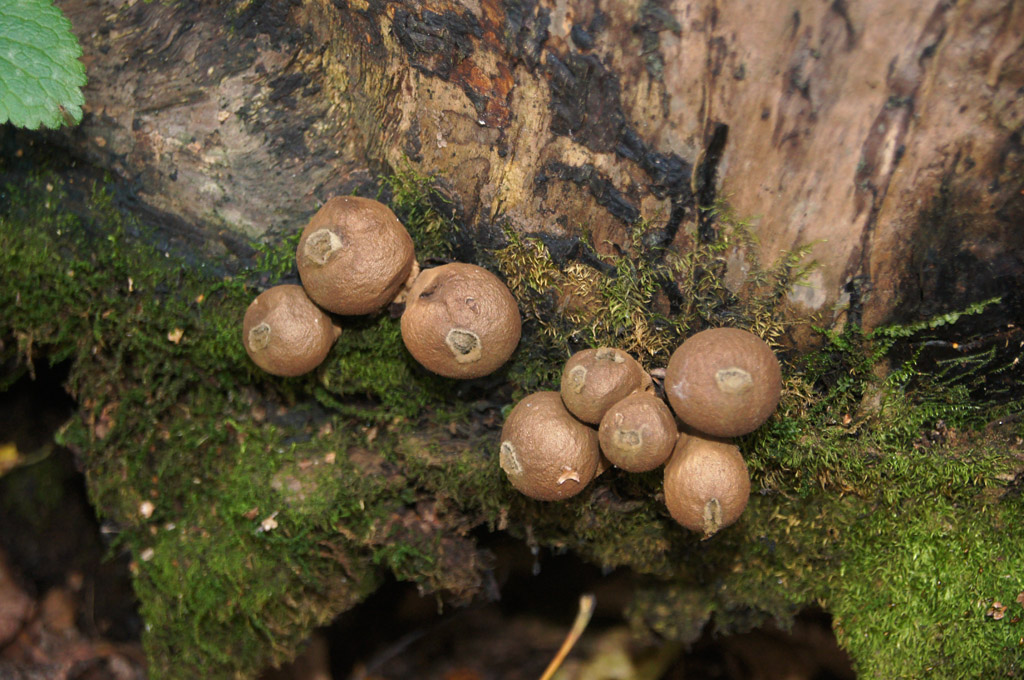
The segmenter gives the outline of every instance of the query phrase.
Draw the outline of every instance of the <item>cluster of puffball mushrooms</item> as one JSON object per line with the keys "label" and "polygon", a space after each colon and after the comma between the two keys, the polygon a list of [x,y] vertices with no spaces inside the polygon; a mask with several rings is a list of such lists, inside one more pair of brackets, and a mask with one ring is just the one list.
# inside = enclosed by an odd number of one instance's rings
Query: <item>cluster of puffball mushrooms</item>
{"label": "cluster of puffball mushrooms", "polygon": [[503,282],[487,270],[472,264],[454,262],[420,271],[410,234],[390,209],[376,200],[345,195],[328,200],[302,231],[295,256],[302,285],[278,285],[263,292],[249,305],[243,320],[243,344],[250,357],[263,371],[288,378],[308,373],[320,365],[343,330],[332,315],[371,315],[394,303],[405,303],[400,322],[403,341],[412,356],[427,369],[444,377],[467,379],[488,375],[505,363],[517,346],[521,331],[521,320],[516,301]]}
{"label": "cluster of puffball mushrooms", "polygon": [[[776,408],[781,392],[781,368],[772,350],[758,336],[740,329],[720,328],[700,332],[687,339],[672,355],[664,374],[664,391],[675,415],[655,392],[652,378],[635,359],[617,348],[586,349],[571,356],[563,369],[560,390],[534,393],[521,400],[508,415],[502,431],[499,460],[512,485],[528,497],[552,501],[574,496],[611,464],[629,472],[646,472],[664,464],[664,497],[671,516],[681,525],[709,536],[736,521],[748,502],[750,485],[748,469],[737,447],[724,439],[747,434],[761,425]],[[520,340],[521,319],[515,299],[500,278],[477,265],[455,262],[420,271],[410,234],[386,205],[372,199],[347,196],[329,199],[303,230],[295,253],[302,285],[278,285],[263,292],[248,306],[243,323],[243,345],[254,362],[268,373],[289,377],[305,374],[320,365],[343,330],[332,315],[363,315],[375,313],[392,303],[404,303],[400,324],[403,341],[412,356],[428,370],[445,377],[467,379],[488,375],[507,362]],[[676,417],[690,430],[681,432]]]}
{"label": "cluster of puffball mushrooms", "polygon": [[737,446],[725,438],[744,435],[758,428],[775,410],[781,394],[780,364],[769,346],[752,332],[731,328],[716,328],[695,333],[674,351],[664,372],[664,391],[671,408],[689,431],[681,431],[667,403],[656,395],[651,377],[635,359],[617,348],[586,349],[571,355],[564,367],[559,391],[536,392],[522,399],[507,416],[501,436],[500,464],[513,486],[526,495],[541,500],[561,500],[575,495],[611,464],[629,472],[646,472],[664,464],[664,499],[670,514],[678,523],[707,537],[736,521],[747,505],[750,488],[749,472]]}

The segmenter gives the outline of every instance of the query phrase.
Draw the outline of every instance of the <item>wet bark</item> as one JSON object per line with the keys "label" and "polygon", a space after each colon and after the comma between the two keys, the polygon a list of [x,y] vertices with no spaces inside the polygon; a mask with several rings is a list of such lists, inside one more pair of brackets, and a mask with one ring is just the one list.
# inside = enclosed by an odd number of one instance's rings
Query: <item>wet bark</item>
{"label": "wet bark", "polygon": [[82,41],[89,78],[86,120],[67,137],[76,152],[130,180],[148,205],[204,229],[213,241],[225,230],[253,237],[297,228],[322,201],[365,180],[369,172],[408,166],[436,176],[458,206],[472,237],[485,247],[501,240],[498,225],[570,240],[588,234],[601,253],[627,247],[627,226],[640,218],[651,222],[653,238],[678,249],[715,234],[715,218],[703,209],[724,197],[738,216],[752,218],[763,262],[807,243],[820,266],[789,298],[796,311],[822,313],[824,322],[839,323],[852,316],[870,326],[896,319],[928,315],[1001,293],[1018,309],[1024,250],[1024,105],[1024,3],[1011,0],[833,3],[793,0],[783,3],[668,0],[426,0],[307,0],[288,3],[145,3],[60,0]]}

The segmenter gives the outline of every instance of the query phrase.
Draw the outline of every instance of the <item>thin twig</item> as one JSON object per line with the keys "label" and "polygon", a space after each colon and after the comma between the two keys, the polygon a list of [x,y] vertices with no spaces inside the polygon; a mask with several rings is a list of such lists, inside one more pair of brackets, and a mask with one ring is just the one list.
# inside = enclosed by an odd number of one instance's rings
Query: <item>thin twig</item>
{"label": "thin twig", "polygon": [[555,656],[542,675],[540,680],[550,680],[561,665],[584,631],[591,620],[596,600],[595,595],[587,593],[581,596],[578,613],[570,631]]}

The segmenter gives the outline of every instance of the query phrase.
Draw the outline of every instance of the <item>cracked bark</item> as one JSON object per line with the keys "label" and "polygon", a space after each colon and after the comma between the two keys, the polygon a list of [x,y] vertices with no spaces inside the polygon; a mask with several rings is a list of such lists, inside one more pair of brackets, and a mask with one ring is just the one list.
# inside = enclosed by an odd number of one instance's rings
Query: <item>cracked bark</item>
{"label": "cracked bark", "polygon": [[935,313],[1000,293],[1018,310],[1024,241],[1024,105],[1024,4],[1011,0],[827,3],[798,0],[776,3],[669,0],[416,0],[305,0],[288,3],[145,3],[60,0],[82,42],[89,76],[86,120],[65,138],[75,152],[125,178],[149,206],[202,229],[214,243],[224,233],[266,238],[299,227],[323,200],[367,180],[370,173],[408,165],[435,176],[457,204],[473,239],[484,248],[500,241],[499,225],[571,240],[588,231],[600,252],[626,247],[627,223],[643,217],[673,249],[713,236],[715,224],[697,207],[724,196],[739,216],[753,217],[763,262],[808,242],[821,265],[806,286],[794,289],[789,300],[798,312],[816,311],[838,324],[851,312],[867,325]]}

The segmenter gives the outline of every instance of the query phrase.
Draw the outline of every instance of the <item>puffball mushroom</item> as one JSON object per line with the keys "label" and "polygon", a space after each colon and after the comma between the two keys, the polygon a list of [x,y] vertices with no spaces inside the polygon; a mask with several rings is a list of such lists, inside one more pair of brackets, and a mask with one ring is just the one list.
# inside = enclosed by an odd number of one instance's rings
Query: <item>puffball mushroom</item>
{"label": "puffball mushroom", "polygon": [[669,458],[680,435],[674,418],[666,403],[652,393],[639,392],[626,397],[615,404],[606,412],[601,420],[598,432],[601,449],[606,458],[614,465],[629,472],[643,472],[655,469]]}
{"label": "puffball mushroom", "polygon": [[695,436],[681,437],[665,468],[664,477],[664,493],[666,505],[672,517],[680,524],[694,531],[702,532],[705,538],[734,523],[745,509],[749,498],[750,486],[749,472],[738,448],[727,442]]}
{"label": "puffball mushroom", "polygon": [[560,387],[560,392],[566,407],[571,413],[584,422],[597,425],[605,412],[614,404],[634,392],[651,387],[650,378],[639,363],[625,352],[616,348],[602,347],[583,350],[572,355],[564,365]]}
{"label": "puffball mushroom", "polygon": [[516,301],[504,283],[495,275],[480,266],[456,262],[425,270],[418,276],[409,292],[401,319],[402,338],[411,355],[428,370],[446,377],[466,379],[479,377],[492,373],[506,362],[518,344],[521,332],[521,319]]}
{"label": "puffball mushroom", "polygon": [[264,371],[278,376],[293,377],[312,371],[323,361],[342,330],[334,324],[329,316],[311,301],[300,285],[279,285],[264,291],[248,307],[243,320],[243,344],[250,358]]}
{"label": "puffball mushroom", "polygon": [[408,232],[389,208],[376,200],[351,196],[330,198],[313,217],[301,234],[296,253],[297,264],[302,283],[310,298],[326,310],[343,315],[368,314],[380,310],[392,301],[409,278],[415,261],[413,242]]}
{"label": "puffball mushroom", "polygon": [[558,393],[551,391],[533,393],[519,402],[509,414],[502,429],[499,462],[512,485],[523,494],[539,500],[553,501],[568,498],[580,492],[596,475],[600,457],[597,433],[594,429],[580,422],[566,410]]}
{"label": "puffball mushroom", "polygon": [[677,416],[686,424],[709,435],[727,437],[744,435],[758,428],[775,410],[781,394],[781,372],[778,360],[766,343],[757,336],[745,330],[730,328],[718,328],[702,331],[688,338],[670,357],[664,381],[665,393]]}

